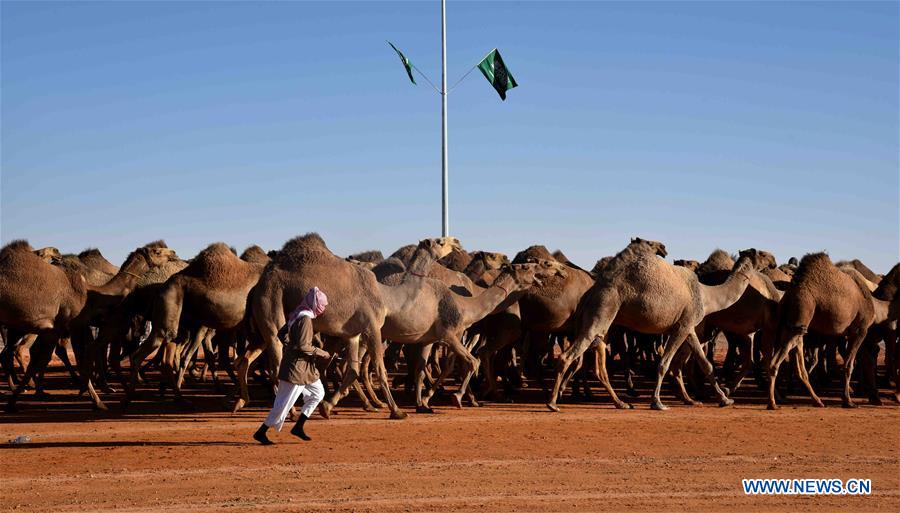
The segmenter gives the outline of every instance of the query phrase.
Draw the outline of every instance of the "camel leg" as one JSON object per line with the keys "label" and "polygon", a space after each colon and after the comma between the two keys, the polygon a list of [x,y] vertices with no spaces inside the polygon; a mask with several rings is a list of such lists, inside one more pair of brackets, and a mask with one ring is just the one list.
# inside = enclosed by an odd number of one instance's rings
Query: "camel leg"
{"label": "camel leg", "polygon": [[74,329],[70,338],[73,347],[83,346],[83,350],[81,356],[81,361],[77,361],[78,352],[76,351],[76,360],[79,367],[82,381],[82,386],[89,394],[94,408],[100,410],[107,410],[106,405],[102,401],[94,388],[92,380],[94,371],[93,366],[99,352],[97,342],[92,335],[89,328],[84,327]]}
{"label": "camel leg", "polygon": [[673,359],[683,343],[694,330],[691,328],[687,328],[673,334],[668,340],[664,348],[663,354],[658,365],[656,385],[652,397],[651,408],[655,410],[665,410],[668,408],[660,401],[660,393],[663,380],[667,373]]}
{"label": "camel leg", "polygon": [[633,409],[634,406],[621,400],[617,395],[610,382],[607,367],[607,344],[604,338],[600,338],[596,350],[595,375],[610,396],[617,409]]}
{"label": "camel leg", "polygon": [[844,365],[844,377],[843,406],[847,408],[853,408],[857,406],[852,400],[850,388],[850,382],[855,362],[856,356],[865,338],[867,329],[858,329],[854,332],[848,333],[847,337],[849,350]]}
{"label": "camel leg", "polygon": [[64,365],[73,383],[77,386],[81,386],[81,380],[68,356],[67,345],[62,338],[54,349],[56,355]]}
{"label": "camel leg", "polygon": [[707,358],[702,346],[695,332],[691,331],[688,335],[687,339],[689,346],[692,351],[697,363],[715,392],[719,398],[719,406],[722,407],[731,405],[735,402],[728,397],[718,384],[715,375],[714,367]]}
{"label": "camel leg", "polygon": [[[491,398],[496,396],[499,392],[496,381],[496,375],[494,369],[494,359],[499,351],[513,341],[508,338],[501,335],[488,338],[485,345],[481,349],[478,354],[480,362],[479,366],[481,370],[484,382],[483,387],[483,397]],[[474,374],[474,370],[469,372]]]}
{"label": "camel leg", "polygon": [[[385,408],[387,405],[379,398],[374,389],[371,377],[371,370],[372,356],[366,351],[361,360],[361,376],[368,396],[371,400],[371,404],[367,404],[370,400],[364,400],[364,410],[375,412],[381,408]],[[360,350],[365,352],[365,348],[363,345]]]}
{"label": "camel leg", "polygon": [[805,363],[804,354],[803,339],[801,336],[798,342],[794,348],[795,365],[798,376],[808,391],[815,406],[820,407],[824,407],[824,404],[815,392],[811,383],[809,377]]}
{"label": "camel leg", "polygon": [[184,380],[184,376],[188,368],[196,355],[208,332],[208,328],[204,327],[199,327],[195,332],[189,344],[187,344],[182,352],[175,379],[175,387],[179,392]]}
{"label": "camel leg", "polygon": [[372,352],[372,359],[378,373],[382,389],[384,392],[391,413],[390,418],[399,420],[407,418],[407,414],[400,410],[393,398],[391,393],[388,373],[385,367],[384,358],[384,346],[382,343],[380,328],[376,328],[373,332],[369,334],[369,351]]}
{"label": "camel leg", "polygon": [[33,345],[34,350],[32,352],[33,358],[30,362],[25,371],[25,375],[13,391],[6,406],[6,412],[13,412],[17,411],[16,402],[18,398],[27,386],[31,379],[39,372],[46,368],[52,358],[53,352],[55,347],[58,343],[59,335],[49,332],[38,336]]}
{"label": "camel leg", "polygon": [[702,402],[695,400],[691,398],[685,386],[683,371],[683,367],[691,355],[691,349],[683,344],[674,358],[670,367],[670,372],[673,376],[676,382],[677,388],[682,400],[685,405],[694,406],[701,406]]}
{"label": "camel leg", "polygon": [[[471,353],[464,343],[461,336],[450,335],[446,341],[448,346],[453,353],[455,357],[462,359],[468,369],[467,374],[462,383],[458,392],[452,396],[458,409],[462,407],[462,398],[468,385],[470,378],[477,372],[478,368],[479,360],[473,357]],[[438,387],[446,376],[451,375],[455,362],[455,358],[451,357],[445,369],[443,369],[437,381],[429,394],[429,398]],[[478,406],[477,402],[473,405]]]}
{"label": "camel leg", "polygon": [[592,339],[588,337],[583,337],[578,339],[562,353],[556,367],[556,379],[547,406],[551,411],[558,412],[559,410],[557,404],[558,398],[561,392],[566,372],[575,360],[581,357],[586,350],[592,345]]}
{"label": "camel leg", "polygon": [[875,338],[870,339],[868,334],[857,357],[860,361],[861,371],[862,375],[860,379],[861,383],[863,383],[869,397],[869,404],[879,406],[882,404],[878,393],[877,378],[876,374],[879,349]]}
{"label": "camel leg", "polygon": [[428,361],[433,348],[433,343],[422,345],[419,349],[419,353],[415,361],[414,370],[415,368],[415,381],[416,413],[433,413],[432,409],[428,407],[423,397],[424,382]]}
{"label": "camel leg", "polygon": [[729,333],[728,337],[729,345],[740,346],[740,355],[741,361],[734,377],[731,383],[727,388],[726,393],[731,396],[738,389],[742,382],[749,374],[753,367],[754,341],[752,335]]}
{"label": "camel leg", "polygon": [[792,348],[796,345],[798,340],[802,340],[803,333],[801,332],[795,334],[781,347],[776,350],[771,357],[768,367],[769,381],[769,402],[767,408],[772,411],[779,408],[775,400],[775,389],[778,370],[780,366],[787,357]]}
{"label": "camel leg", "polygon": [[329,418],[332,411],[342,398],[346,396],[353,383],[360,375],[360,364],[359,353],[360,335],[355,336],[347,339],[347,353],[349,360],[347,367],[344,373],[341,385],[332,395],[330,399],[324,400],[320,403],[320,414],[325,418]]}
{"label": "camel leg", "polygon": [[[369,373],[369,369],[371,360],[371,356],[367,353],[364,345],[361,345],[360,350],[361,372],[360,376],[362,383],[358,380],[353,383],[353,389],[360,401],[364,411],[371,412],[377,412],[380,410],[372,404],[376,403],[381,404],[382,408],[384,405],[379,399],[372,385]],[[363,387],[365,384],[365,390]]]}

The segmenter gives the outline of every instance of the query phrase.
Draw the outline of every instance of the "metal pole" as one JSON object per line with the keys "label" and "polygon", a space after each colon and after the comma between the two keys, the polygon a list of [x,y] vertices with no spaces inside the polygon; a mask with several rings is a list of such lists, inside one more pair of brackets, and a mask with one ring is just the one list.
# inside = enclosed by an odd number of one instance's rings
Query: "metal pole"
{"label": "metal pole", "polygon": [[442,86],[441,90],[442,108],[442,236],[446,237],[449,236],[448,188],[448,144],[447,121],[447,83],[446,50],[446,0],[441,0],[441,25],[442,47]]}

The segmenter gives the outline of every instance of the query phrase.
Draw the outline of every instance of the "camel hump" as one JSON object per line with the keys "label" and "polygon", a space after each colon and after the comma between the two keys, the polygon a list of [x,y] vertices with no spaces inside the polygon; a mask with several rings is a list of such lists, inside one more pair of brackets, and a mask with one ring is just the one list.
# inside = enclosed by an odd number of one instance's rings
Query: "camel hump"
{"label": "camel hump", "polygon": [[34,250],[31,246],[27,240],[21,239],[17,239],[19,240],[14,240],[4,246],[0,249],[0,253],[13,252],[34,252]]}
{"label": "camel hump", "polygon": [[718,271],[730,271],[735,266],[735,261],[729,253],[722,249],[718,248],[712,252],[704,262],[700,264],[696,271],[698,275],[702,275],[712,273]]}
{"label": "camel hump", "polygon": [[820,278],[824,275],[837,270],[827,254],[824,252],[806,254],[801,260],[792,278],[792,283],[795,285],[807,280]]}
{"label": "camel hump", "polygon": [[100,258],[104,258],[102,254],[99,249],[95,248],[88,248],[78,254],[79,259]]}
{"label": "camel hump", "polygon": [[555,260],[553,255],[544,245],[533,245],[516,254],[512,263],[518,264],[521,263],[527,263],[534,260]]}
{"label": "camel hump", "polygon": [[350,259],[355,260],[361,262],[374,263],[378,263],[384,260],[384,257],[381,251],[377,250],[371,250],[367,251],[361,252],[349,256]]}
{"label": "camel hump", "polygon": [[451,252],[438,260],[439,263],[452,270],[460,272],[464,271],[472,261],[472,256],[468,253],[466,251],[454,248]]}
{"label": "camel hump", "polygon": [[266,264],[270,259],[266,252],[258,245],[251,245],[243,251],[239,258],[244,261],[251,263]]}
{"label": "camel hump", "polygon": [[305,265],[322,263],[332,258],[336,258],[326,245],[324,239],[317,233],[311,232],[288,240],[277,254],[275,261],[278,266],[290,270],[296,270]]}
{"label": "camel hump", "polygon": [[160,239],[159,240],[153,241],[143,246],[143,247],[150,248],[168,248],[168,247],[164,240]]}
{"label": "camel hump", "polygon": [[209,245],[196,256],[180,274],[203,279],[211,286],[218,287],[239,282],[246,274],[246,263],[238,258],[227,244],[220,242]]}

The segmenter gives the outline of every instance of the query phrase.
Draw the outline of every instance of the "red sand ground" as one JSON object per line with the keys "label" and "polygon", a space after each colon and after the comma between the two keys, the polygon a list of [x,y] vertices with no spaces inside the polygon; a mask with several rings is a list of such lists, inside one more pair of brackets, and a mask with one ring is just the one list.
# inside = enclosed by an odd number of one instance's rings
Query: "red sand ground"
{"label": "red sand ground", "polygon": [[[0,414],[0,443],[24,433],[33,436],[31,444],[0,446],[0,459],[5,470],[0,511],[104,512],[109,511],[374,511],[573,511],[900,511],[900,407],[888,399],[883,407],[839,408],[835,393],[826,394],[829,408],[815,409],[801,396],[778,412],[766,411],[762,397],[756,390],[730,408],[680,406],[670,395],[668,412],[649,411],[646,394],[636,401],[637,410],[616,411],[601,394],[593,404],[564,404],[562,414],[547,412],[537,392],[522,397],[523,402],[457,410],[443,405],[435,415],[412,415],[405,421],[388,421],[385,413],[365,413],[348,402],[330,422],[316,416],[307,426],[315,441],[303,443],[284,432],[275,434],[276,447],[261,447],[249,438],[265,414],[265,391],[254,389],[254,406],[236,415],[221,412],[218,394],[203,388],[195,398],[199,413],[185,412],[147,392],[124,416],[112,400],[110,413],[91,412],[73,392],[51,388],[52,397],[38,403],[26,394],[20,414]],[[871,478],[872,496],[744,496],[740,479],[761,477],[792,478]],[[409,398],[399,393],[401,404],[410,404]],[[53,373],[58,387],[66,381]]]}

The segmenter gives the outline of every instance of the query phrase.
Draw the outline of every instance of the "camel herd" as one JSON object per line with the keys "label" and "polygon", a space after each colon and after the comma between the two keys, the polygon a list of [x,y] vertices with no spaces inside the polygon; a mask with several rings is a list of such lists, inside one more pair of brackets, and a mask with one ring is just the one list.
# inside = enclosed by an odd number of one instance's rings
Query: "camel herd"
{"label": "camel herd", "polygon": [[[456,238],[427,239],[399,249],[388,258],[375,250],[342,258],[332,253],[318,234],[311,233],[288,240],[280,250],[267,252],[253,245],[240,255],[224,243],[214,243],[186,262],[160,240],[134,250],[118,268],[93,249],[68,256],[51,247],[36,250],[24,241],[13,241],[0,250],[0,361],[10,390],[6,411],[14,411],[20,395],[30,388],[41,394],[44,373],[54,354],[63,361],[72,379],[98,410],[107,408],[100,396],[124,385],[123,408],[135,397],[150,365],[159,369],[160,390],[171,390],[180,403],[185,382],[210,375],[218,390],[222,372],[234,382],[232,409],[237,412],[250,400],[248,382],[252,377],[273,385],[282,349],[277,333],[308,289],[316,285],[329,296],[329,308],[314,321],[317,343],[341,356],[328,370],[331,393],[319,408],[325,418],[352,391],[367,411],[387,406],[393,419],[406,417],[391,394],[401,385],[415,391],[416,412],[431,412],[430,399],[447,384],[457,384],[451,398],[457,406],[507,396],[527,377],[540,383],[554,412],[569,389],[573,398],[590,392],[586,377],[593,374],[618,408],[630,408],[611,385],[608,359],[624,372],[626,395],[636,395],[633,379],[642,368],[655,383],[650,404],[653,409],[667,409],[660,398],[662,383],[670,376],[681,399],[690,406],[711,389],[720,407],[733,404],[733,393],[750,374],[767,394],[769,409],[777,409],[787,380],[799,378],[815,405],[823,407],[810,372],[843,378],[842,405],[853,408],[854,365],[860,363],[855,389],[880,405],[877,380],[892,382],[900,402],[900,358],[897,323],[900,312],[900,263],[880,277],[858,260],[834,263],[822,252],[780,266],[769,252],[749,248],[733,256],[718,249],[705,261],[678,260],[669,264],[663,243],[635,238],[617,255],[600,259],[590,272],[572,263],[560,252],[551,253],[543,246],[531,246],[511,258],[499,253],[465,251]],[[727,357],[719,369],[711,357],[716,343],[727,342]],[[790,357],[797,372],[778,375],[780,366]],[[877,361],[883,346],[886,372],[879,379]],[[392,382],[390,375],[404,360],[406,372]],[[544,373],[551,370],[552,386],[545,384]]]}

